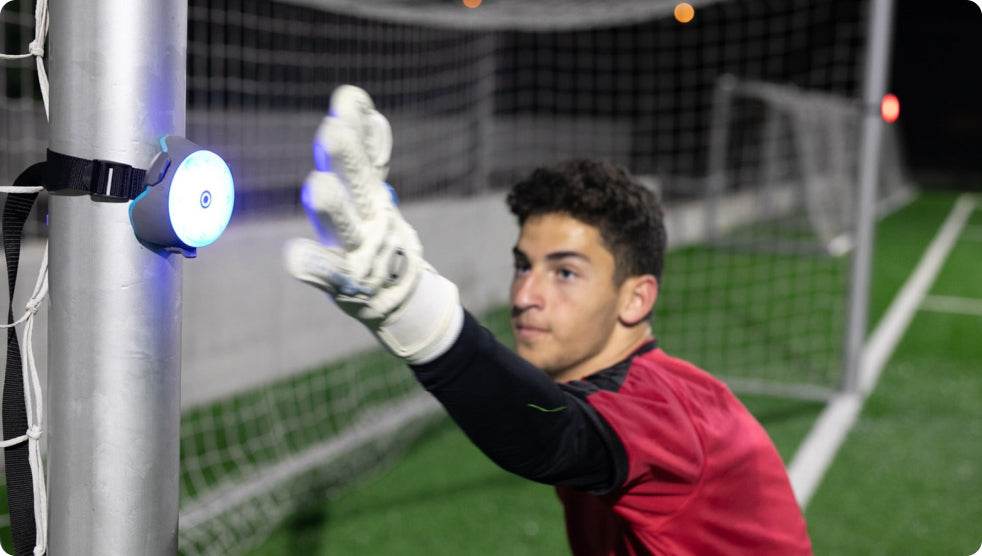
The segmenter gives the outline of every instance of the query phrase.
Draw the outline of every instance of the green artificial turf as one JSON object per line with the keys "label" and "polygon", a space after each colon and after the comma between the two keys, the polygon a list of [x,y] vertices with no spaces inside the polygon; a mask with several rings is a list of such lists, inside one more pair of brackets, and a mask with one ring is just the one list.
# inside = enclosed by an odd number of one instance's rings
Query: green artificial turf
{"label": "green artificial turf", "polygon": [[[982,539],[982,317],[920,310],[883,371],[879,383],[806,512],[817,555],[866,556],[908,554],[975,554]],[[933,193],[908,210],[902,223],[894,221],[880,232],[891,236],[879,238],[875,288],[895,287],[909,269],[950,209],[954,196]],[[957,242],[929,294],[982,299],[982,242],[977,239]],[[923,238],[916,231],[919,226],[933,230],[930,237]],[[882,290],[873,295],[879,302],[893,296]],[[978,209],[969,223],[977,227],[982,221]]]}
{"label": "green artificial turf", "polygon": [[[355,488],[336,500],[329,500],[294,517],[260,548],[250,554],[254,556],[270,556],[291,554],[322,555],[371,554],[382,556],[457,556],[464,553],[492,556],[568,554],[560,506],[552,487],[534,483],[502,471],[481,454],[452,423],[446,422],[423,440],[396,466],[375,480]],[[759,397],[749,400],[748,406],[757,411],[785,459],[790,456],[822,407],[818,403]]]}
{"label": "green artificial turf", "polygon": [[506,555],[561,554],[566,547],[560,507],[551,487],[530,482],[502,471],[488,460],[450,422],[445,422],[414,448],[399,464],[377,479],[341,497],[294,518],[252,555],[302,554],[307,555],[346,554],[455,556],[461,554]]}

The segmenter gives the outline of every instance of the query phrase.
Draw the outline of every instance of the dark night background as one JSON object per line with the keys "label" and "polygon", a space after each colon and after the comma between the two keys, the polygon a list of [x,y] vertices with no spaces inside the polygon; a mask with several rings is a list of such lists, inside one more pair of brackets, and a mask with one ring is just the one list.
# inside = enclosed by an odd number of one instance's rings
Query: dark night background
{"label": "dark night background", "polygon": [[976,5],[968,0],[896,0],[892,73],[889,87],[901,100],[901,115],[896,125],[900,125],[908,164],[915,178],[922,186],[982,190],[982,13]]}
{"label": "dark night background", "polygon": [[[971,0],[895,0],[895,13],[892,64],[888,89],[901,99],[901,114],[898,123],[908,166],[917,182],[923,186],[982,190],[982,12]],[[19,51],[28,39],[14,32],[8,32],[4,51]],[[8,5],[6,10],[33,10],[33,3],[22,0]],[[18,73],[8,68],[7,88],[19,88]],[[33,82],[33,64],[23,66]],[[778,4],[786,0],[769,0]]]}

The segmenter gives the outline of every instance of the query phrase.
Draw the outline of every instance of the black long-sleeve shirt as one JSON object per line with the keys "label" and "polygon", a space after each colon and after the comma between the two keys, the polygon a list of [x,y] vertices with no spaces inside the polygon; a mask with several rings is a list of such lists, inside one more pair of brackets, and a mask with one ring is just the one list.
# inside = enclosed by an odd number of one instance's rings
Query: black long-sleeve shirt
{"label": "black long-sleeve shirt", "polygon": [[[570,384],[557,384],[541,370],[529,363],[501,344],[467,312],[460,336],[448,352],[432,362],[412,367],[422,385],[437,398],[468,437],[491,459],[503,468],[526,478],[553,485],[562,485],[597,493],[606,492],[620,485],[625,478],[627,461],[624,447],[610,426],[585,399],[591,391],[603,386],[580,380]],[[613,372],[593,375],[594,381],[611,380]],[[653,342],[641,349],[652,349]]]}

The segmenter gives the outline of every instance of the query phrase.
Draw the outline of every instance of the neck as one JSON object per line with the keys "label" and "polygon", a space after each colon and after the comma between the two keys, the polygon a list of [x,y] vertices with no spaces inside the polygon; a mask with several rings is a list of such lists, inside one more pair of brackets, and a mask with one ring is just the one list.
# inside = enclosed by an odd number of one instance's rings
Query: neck
{"label": "neck", "polygon": [[572,367],[552,376],[553,380],[557,382],[567,382],[581,379],[594,373],[613,366],[626,359],[644,344],[653,339],[649,323],[645,322],[632,327],[620,327],[611,338],[606,347],[594,356]]}

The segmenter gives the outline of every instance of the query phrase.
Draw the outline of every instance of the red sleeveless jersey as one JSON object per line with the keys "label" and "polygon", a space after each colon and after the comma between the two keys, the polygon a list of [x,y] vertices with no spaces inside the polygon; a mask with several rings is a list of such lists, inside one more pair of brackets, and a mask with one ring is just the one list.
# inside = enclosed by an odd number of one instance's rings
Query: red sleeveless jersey
{"label": "red sleeveless jersey", "polygon": [[795,499],[782,460],[763,428],[722,382],[685,361],[668,356],[658,348],[635,356],[628,366],[600,371],[618,376],[592,377],[566,385],[585,399],[612,428],[626,450],[626,481],[608,494],[598,495],[562,486],[556,488],[564,507],[568,537],[574,556],[629,556],[652,555],[689,556],[803,556],[813,554],[803,515]]}

